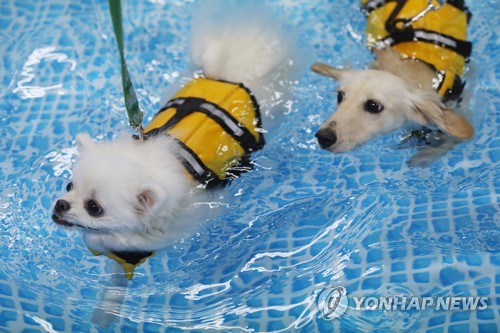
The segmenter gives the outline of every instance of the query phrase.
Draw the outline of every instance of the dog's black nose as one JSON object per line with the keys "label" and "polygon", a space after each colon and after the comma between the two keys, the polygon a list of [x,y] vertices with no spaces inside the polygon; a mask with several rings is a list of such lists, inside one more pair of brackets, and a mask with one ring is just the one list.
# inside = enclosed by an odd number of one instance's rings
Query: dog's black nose
{"label": "dog's black nose", "polygon": [[54,208],[55,212],[59,213],[68,211],[71,208],[70,203],[65,200],[61,199],[58,199],[56,203]]}
{"label": "dog's black nose", "polygon": [[315,136],[317,139],[319,144],[322,149],[326,149],[333,145],[337,142],[337,137],[335,132],[329,129],[320,129],[320,130],[316,132]]}

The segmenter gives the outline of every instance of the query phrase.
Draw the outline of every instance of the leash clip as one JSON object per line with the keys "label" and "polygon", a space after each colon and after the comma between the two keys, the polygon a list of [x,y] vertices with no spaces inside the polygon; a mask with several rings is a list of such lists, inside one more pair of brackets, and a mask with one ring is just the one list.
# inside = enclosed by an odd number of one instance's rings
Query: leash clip
{"label": "leash clip", "polygon": [[144,130],[142,126],[142,124],[139,124],[136,129],[137,129],[138,135],[138,139],[139,137],[140,142],[144,142]]}
{"label": "leash clip", "polygon": [[402,28],[405,29],[409,27],[415,22],[419,20],[427,14],[432,11],[436,11],[440,9],[441,8],[443,4],[439,2],[439,5],[437,6],[433,4],[433,0],[428,0],[428,4],[426,8],[412,18],[403,23]]}

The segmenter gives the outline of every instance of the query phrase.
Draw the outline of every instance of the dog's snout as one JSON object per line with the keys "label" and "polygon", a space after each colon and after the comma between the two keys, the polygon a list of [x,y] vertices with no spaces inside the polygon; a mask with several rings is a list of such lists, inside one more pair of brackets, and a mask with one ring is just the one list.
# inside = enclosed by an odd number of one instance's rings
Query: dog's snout
{"label": "dog's snout", "polygon": [[70,203],[65,200],[61,199],[58,199],[54,207],[55,212],[60,213],[65,212],[70,210],[70,207],[71,209]]}
{"label": "dog's snout", "polygon": [[321,130],[317,131],[315,135],[321,148],[326,149],[330,147],[336,143],[337,141],[337,137],[336,132],[330,129],[319,129]]}

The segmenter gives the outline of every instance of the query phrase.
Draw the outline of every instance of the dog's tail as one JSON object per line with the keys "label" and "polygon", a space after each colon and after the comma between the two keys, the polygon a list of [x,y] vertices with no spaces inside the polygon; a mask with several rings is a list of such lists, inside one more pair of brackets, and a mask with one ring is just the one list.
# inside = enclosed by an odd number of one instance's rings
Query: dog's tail
{"label": "dog's tail", "polygon": [[269,7],[263,6],[263,1],[202,1],[200,10],[194,14],[191,43],[191,55],[193,63],[201,68],[208,78],[246,84],[251,89],[264,85],[276,79],[277,74],[289,71],[294,60],[292,54],[296,44],[294,35]]}

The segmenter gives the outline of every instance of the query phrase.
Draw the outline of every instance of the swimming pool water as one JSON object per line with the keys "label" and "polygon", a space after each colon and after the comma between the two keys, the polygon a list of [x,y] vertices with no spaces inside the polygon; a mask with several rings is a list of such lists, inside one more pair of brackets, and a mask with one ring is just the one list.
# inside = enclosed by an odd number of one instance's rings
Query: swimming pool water
{"label": "swimming pool water", "polygon": [[[308,72],[298,78],[288,103],[290,111],[279,128],[266,136],[267,146],[255,155],[255,168],[214,196],[210,206],[229,206],[223,215],[207,220],[201,232],[170,246],[139,266],[126,294],[119,321],[103,331],[124,332],[164,332],[216,330],[235,332],[253,331],[346,332],[499,332],[500,315],[500,236],[499,195],[500,123],[498,21],[498,1],[468,1],[473,14],[469,35],[474,44],[463,104],[469,104],[477,132],[474,140],[460,145],[441,160],[426,169],[410,169],[405,164],[413,151],[391,148],[400,139],[401,131],[374,141],[352,153],[333,155],[319,150],[314,139],[314,132],[335,107],[334,82]],[[106,257],[92,257],[78,234],[61,230],[50,219],[50,205],[67,183],[75,156],[74,136],[84,130],[101,139],[127,129],[118,73],[119,64],[105,1],[0,1],[0,259],[0,332],[90,332],[90,318],[107,276],[105,272]],[[124,4],[124,21],[127,61],[143,109],[152,117],[166,88],[180,77],[189,64],[186,56],[190,16],[197,1],[151,0]],[[364,18],[355,1],[275,0],[273,4],[301,28],[301,38],[308,42],[315,59],[333,64],[362,68],[372,59],[364,44]],[[421,296],[489,296],[487,311],[349,311],[340,318],[329,320],[322,318],[315,299],[324,288],[344,286],[349,295],[364,296],[414,295]]]}

